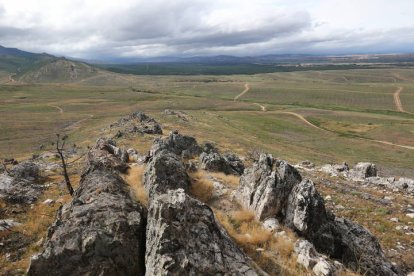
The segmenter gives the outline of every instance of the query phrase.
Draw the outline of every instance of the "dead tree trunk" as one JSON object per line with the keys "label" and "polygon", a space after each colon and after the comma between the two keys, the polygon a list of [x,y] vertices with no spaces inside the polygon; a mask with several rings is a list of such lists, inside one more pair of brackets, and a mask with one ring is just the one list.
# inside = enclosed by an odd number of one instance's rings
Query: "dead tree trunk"
{"label": "dead tree trunk", "polygon": [[56,149],[60,157],[62,164],[63,169],[63,173],[65,180],[67,188],[71,196],[73,195],[74,191],[69,178],[67,170],[67,167],[63,153],[64,149],[65,142],[66,140],[66,136],[62,137],[62,143],[60,146],[60,136],[58,133],[57,136]]}

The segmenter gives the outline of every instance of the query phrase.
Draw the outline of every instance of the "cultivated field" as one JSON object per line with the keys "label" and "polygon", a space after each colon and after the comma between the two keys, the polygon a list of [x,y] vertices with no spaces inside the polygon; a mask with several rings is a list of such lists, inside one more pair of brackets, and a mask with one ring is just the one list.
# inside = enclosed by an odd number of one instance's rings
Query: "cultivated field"
{"label": "cultivated field", "polygon": [[[197,136],[200,141],[209,140],[217,142],[223,147],[242,153],[255,149],[268,151],[292,162],[308,159],[316,163],[371,161],[393,174],[413,176],[412,164],[414,157],[414,69],[408,68],[390,69],[361,69],[337,71],[318,71],[275,73],[252,75],[205,76],[146,76],[120,75],[103,71],[73,83],[27,85],[20,83],[9,83],[0,85],[0,158],[31,156],[42,145],[47,147],[57,132],[69,134],[72,142],[82,146],[91,145],[99,130],[126,113],[138,110],[148,112],[165,125],[167,130],[177,128]],[[166,108],[186,111],[192,118],[189,122],[183,122],[174,117],[165,116],[161,113]],[[6,73],[0,75],[0,80],[8,80]],[[402,112],[396,101],[397,96],[402,107]],[[245,93],[234,100],[243,90]],[[246,93],[246,84],[250,87]]]}

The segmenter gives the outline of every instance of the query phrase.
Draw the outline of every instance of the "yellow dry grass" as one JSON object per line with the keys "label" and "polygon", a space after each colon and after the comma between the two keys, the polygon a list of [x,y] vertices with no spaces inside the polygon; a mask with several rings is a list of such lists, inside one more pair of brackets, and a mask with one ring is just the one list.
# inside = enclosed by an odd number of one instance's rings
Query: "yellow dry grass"
{"label": "yellow dry grass", "polygon": [[139,202],[145,206],[148,207],[148,197],[147,193],[143,184],[143,180],[144,166],[132,166],[128,171],[126,175],[124,175],[124,178],[127,184],[130,186],[133,197]]}
{"label": "yellow dry grass", "polygon": [[[40,250],[40,243],[38,243],[45,235],[49,226],[55,221],[56,212],[61,205],[70,201],[71,197],[66,190],[60,190],[57,185],[53,185],[48,188],[33,206],[22,218],[21,222],[22,224],[14,228],[13,231],[21,233],[29,238],[33,241],[25,251],[21,259],[15,262],[10,262],[4,259],[2,255],[0,259],[0,267],[10,271],[25,271],[29,264],[31,256]],[[78,187],[79,176],[70,176],[74,187]],[[60,176],[49,177],[49,179],[56,183],[60,182],[63,178]],[[59,200],[60,201],[49,205],[42,202],[47,199]],[[0,269],[0,273],[4,270]]]}
{"label": "yellow dry grass", "polygon": [[212,199],[214,190],[214,186],[211,180],[207,179],[207,177],[205,171],[203,171],[199,170],[199,171],[192,173],[189,174],[192,184],[191,183],[190,193],[195,197],[205,203],[207,203]]}
{"label": "yellow dry grass", "polygon": [[215,209],[215,214],[218,220],[235,242],[264,270],[271,275],[275,274],[282,275],[306,275],[305,270],[296,263],[296,257],[293,252],[294,244],[296,239],[294,233],[287,229],[284,229],[288,238],[276,236],[262,227],[261,223],[256,220],[254,215],[251,211],[243,210],[236,211],[229,214],[225,214]]}
{"label": "yellow dry grass", "polygon": [[225,184],[232,187],[237,187],[239,184],[240,178],[239,176],[231,175],[227,175],[223,173],[217,172],[214,172],[210,173],[210,175],[216,178]]}

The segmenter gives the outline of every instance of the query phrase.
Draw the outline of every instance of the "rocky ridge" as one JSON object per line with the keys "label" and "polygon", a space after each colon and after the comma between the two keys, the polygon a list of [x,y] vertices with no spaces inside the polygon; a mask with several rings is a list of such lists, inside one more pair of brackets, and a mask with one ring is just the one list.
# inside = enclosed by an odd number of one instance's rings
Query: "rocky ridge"
{"label": "rocky ridge", "polygon": [[[50,228],[40,253],[33,256],[28,275],[91,275],[91,270],[98,275],[200,275],[267,275],[239,247],[219,223],[212,209],[191,194],[192,181],[187,173],[191,171],[221,172],[228,175],[241,175],[240,184],[232,194],[234,200],[255,213],[257,219],[263,223],[263,227],[276,235],[282,233],[277,231],[282,225],[293,230],[300,239],[296,243],[294,250],[297,256],[297,262],[316,275],[336,275],[344,271],[345,267],[371,275],[404,275],[385,256],[377,239],[365,228],[349,220],[336,216],[326,207],[326,203],[307,173],[299,173],[299,170],[313,173],[318,171],[365,185],[382,186],[394,189],[397,184],[403,192],[410,193],[410,179],[393,180],[377,176],[376,165],[369,163],[358,164],[352,169],[346,164],[317,167],[307,161],[294,166],[269,154],[262,154],[250,165],[245,167],[242,158],[230,153],[221,154],[210,142],[200,146],[193,137],[182,135],[176,130],[166,137],[156,138],[148,154],[141,154],[132,148],[125,150],[117,146],[116,139],[100,138],[87,154],[87,160],[80,184],[71,201],[59,209],[55,222]],[[130,188],[121,177],[128,172],[131,162],[145,166],[143,184],[149,199],[149,205],[145,207],[131,196]],[[35,185],[37,181],[31,165],[24,165],[2,173],[0,184],[8,187],[18,179]],[[130,121],[141,124],[141,118],[148,118],[145,114],[135,113],[119,120],[113,130],[128,134]],[[214,182],[214,195],[216,199],[232,192],[213,176],[209,176]],[[0,224],[5,230],[17,225],[15,221],[5,220]],[[38,166],[38,177],[44,167]],[[386,180],[389,185],[382,184]]]}

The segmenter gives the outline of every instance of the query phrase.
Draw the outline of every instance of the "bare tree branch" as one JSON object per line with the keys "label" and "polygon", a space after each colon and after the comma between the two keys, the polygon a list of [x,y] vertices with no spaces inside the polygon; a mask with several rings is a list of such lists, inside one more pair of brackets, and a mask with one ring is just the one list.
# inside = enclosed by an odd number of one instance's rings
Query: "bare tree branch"
{"label": "bare tree branch", "polygon": [[65,135],[62,139],[63,141],[61,147],[59,147],[60,134],[56,134],[57,138],[56,145],[56,149],[61,159],[63,170],[63,172],[67,188],[71,196],[73,195],[74,191],[69,178],[67,170],[67,165],[63,154],[65,142],[66,141],[66,137]]}

